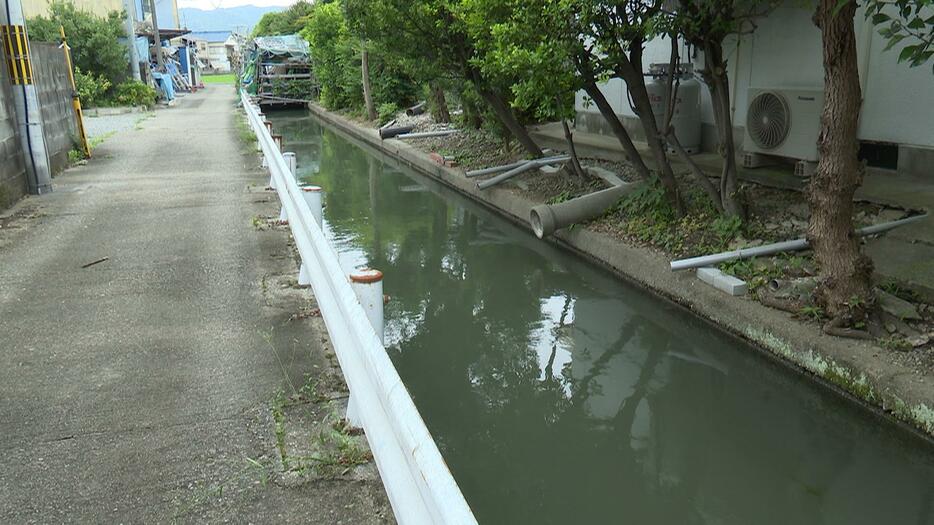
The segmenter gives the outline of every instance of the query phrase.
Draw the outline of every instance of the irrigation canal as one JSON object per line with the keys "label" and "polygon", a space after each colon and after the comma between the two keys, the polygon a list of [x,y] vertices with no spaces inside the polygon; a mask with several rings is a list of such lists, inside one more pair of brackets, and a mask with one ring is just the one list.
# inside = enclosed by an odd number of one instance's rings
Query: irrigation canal
{"label": "irrigation canal", "polygon": [[369,265],[385,273],[387,350],[480,523],[787,524],[934,524],[934,452],[928,443],[758,354],[754,348],[715,329],[678,308],[532,236],[450,190],[325,127],[303,110],[269,114],[288,151],[296,151],[300,178],[325,187],[325,228],[345,269]]}

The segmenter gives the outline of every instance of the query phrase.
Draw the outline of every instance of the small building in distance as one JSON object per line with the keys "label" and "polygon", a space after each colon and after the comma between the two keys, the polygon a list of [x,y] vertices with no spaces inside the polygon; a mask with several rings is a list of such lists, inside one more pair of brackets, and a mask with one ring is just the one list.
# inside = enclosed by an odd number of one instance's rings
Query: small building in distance
{"label": "small building in distance", "polygon": [[226,73],[231,71],[231,65],[228,52],[228,41],[232,39],[232,31],[201,31],[190,33],[189,38],[197,43],[198,51],[198,55],[205,73]]}

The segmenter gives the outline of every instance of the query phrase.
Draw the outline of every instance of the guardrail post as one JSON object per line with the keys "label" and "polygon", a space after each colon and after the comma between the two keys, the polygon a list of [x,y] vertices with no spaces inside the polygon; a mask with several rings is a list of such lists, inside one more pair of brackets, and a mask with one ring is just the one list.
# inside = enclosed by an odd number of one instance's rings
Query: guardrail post
{"label": "guardrail post", "polygon": [[[291,152],[286,152],[282,154],[285,161],[288,166],[293,178],[297,176],[297,158],[295,153]],[[270,177],[270,183],[269,185],[275,189],[274,183],[272,175]]]}
{"label": "guardrail post", "polygon": [[[384,303],[382,282],[383,274],[379,270],[371,269],[361,269],[350,274],[351,286],[364,310],[369,321],[380,340],[382,344],[384,340],[384,332],[383,325],[384,321],[383,308]],[[357,398],[351,390],[349,397],[346,418],[350,424],[356,427],[362,427],[363,423],[360,415]]]}
{"label": "guardrail post", "polygon": [[382,343],[384,335],[383,326],[384,322],[383,309],[384,301],[383,296],[382,271],[366,268],[354,272],[350,274],[351,285],[366,314],[369,321]]}
{"label": "guardrail post", "polygon": [[320,186],[307,184],[300,185],[304,199],[317,223],[319,227],[323,227],[322,220],[323,196],[323,190]]}
{"label": "guardrail post", "polygon": [[[323,191],[320,186],[305,184],[299,186],[305,201],[319,227],[323,227],[322,218],[322,201]],[[311,284],[309,270],[304,260],[299,268],[298,285],[307,285]]]}

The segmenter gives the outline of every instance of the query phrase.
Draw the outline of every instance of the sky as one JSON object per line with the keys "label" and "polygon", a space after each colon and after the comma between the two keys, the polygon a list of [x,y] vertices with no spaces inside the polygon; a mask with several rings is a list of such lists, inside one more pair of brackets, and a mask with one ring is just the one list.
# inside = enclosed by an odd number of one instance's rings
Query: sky
{"label": "sky", "polygon": [[177,4],[179,8],[190,7],[208,10],[216,8],[231,7],[246,5],[269,6],[289,6],[298,0],[178,0]]}

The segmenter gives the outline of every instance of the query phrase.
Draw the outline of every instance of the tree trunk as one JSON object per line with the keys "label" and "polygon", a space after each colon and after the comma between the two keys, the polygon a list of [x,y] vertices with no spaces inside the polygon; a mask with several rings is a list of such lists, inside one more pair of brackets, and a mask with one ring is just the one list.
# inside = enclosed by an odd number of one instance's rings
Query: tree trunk
{"label": "tree trunk", "polygon": [[569,151],[570,160],[573,170],[578,177],[584,178],[585,174],[579,161],[573,139],[573,135],[567,123],[567,119],[562,119],[561,121]]}
{"label": "tree trunk", "polygon": [[651,174],[643,159],[631,139],[628,133],[595,81],[589,80],[584,85],[584,89],[595,104],[603,117],[609,125],[613,133],[619,141],[628,160],[643,179],[647,180],[651,178]]}
{"label": "tree trunk", "polygon": [[433,101],[434,116],[433,117],[436,122],[449,123],[451,120],[450,114],[444,91],[437,83],[429,83],[429,87]]}
{"label": "tree trunk", "polygon": [[646,141],[655,158],[657,171],[668,201],[679,215],[683,215],[685,211],[674,173],[666,154],[664,146],[659,137],[659,133],[648,95],[642,70],[641,50],[642,42],[634,41],[631,47],[631,58],[627,60],[623,59],[617,72],[625,82],[632,99],[635,112],[639,118],[646,136]]}
{"label": "tree trunk", "polygon": [[489,89],[475,84],[477,90],[480,95],[488,104],[494,113],[501,122],[519,142],[528,153],[535,157],[541,157],[542,153],[541,149],[534,141],[526,129],[516,118],[510,107],[506,103],[498,94]]}
{"label": "tree trunk", "polygon": [[857,131],[861,99],[854,28],[856,2],[850,1],[834,13],[839,0],[820,0],[813,20],[821,31],[824,72],[824,103],[821,115],[818,142],[819,162],[808,189],[808,199],[811,211],[808,229],[808,237],[820,267],[821,284],[816,292],[817,300],[831,318],[849,321],[863,319],[871,301],[872,261],[860,251],[859,239],[855,236],[852,222],[854,193],[861,183],[862,167],[857,157],[858,147]]}
{"label": "tree trunk", "polygon": [[720,184],[720,194],[724,212],[728,215],[744,217],[745,211],[738,193],[736,154],[730,104],[730,90],[726,64],[723,58],[722,45],[718,42],[708,42],[705,48],[705,71],[703,75],[711,93],[712,103],[714,109],[719,141],[718,150],[722,158],[722,166]]}
{"label": "tree trunk", "polygon": [[377,119],[377,114],[372,96],[369,74],[368,51],[364,42],[361,59],[362,80],[364,100],[365,102],[368,119],[372,121]]}

